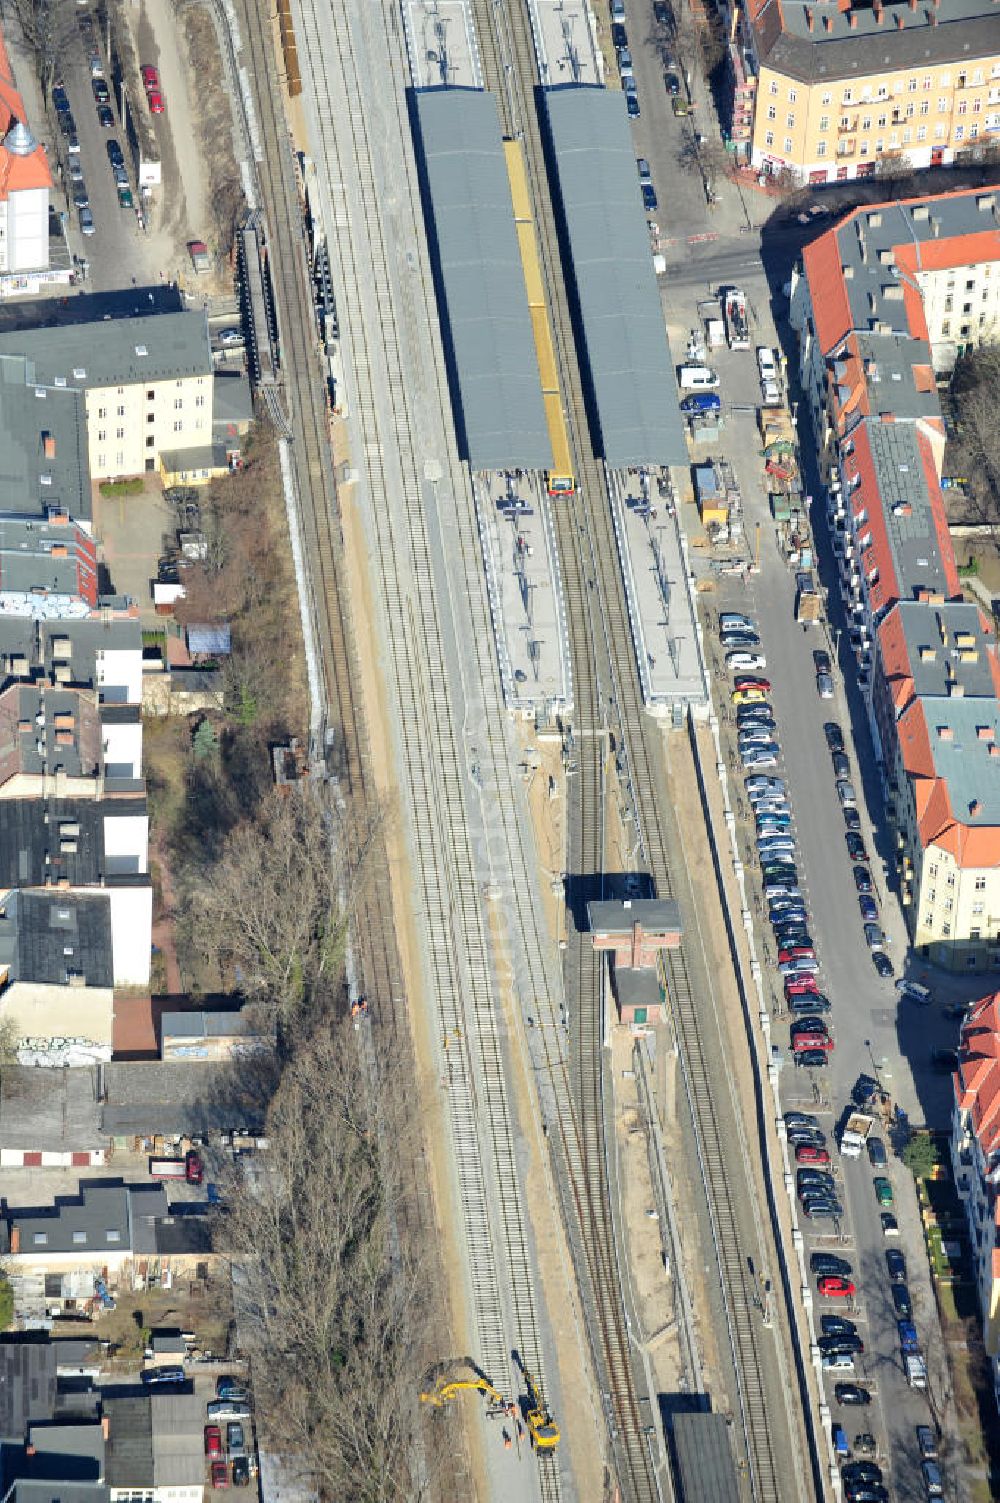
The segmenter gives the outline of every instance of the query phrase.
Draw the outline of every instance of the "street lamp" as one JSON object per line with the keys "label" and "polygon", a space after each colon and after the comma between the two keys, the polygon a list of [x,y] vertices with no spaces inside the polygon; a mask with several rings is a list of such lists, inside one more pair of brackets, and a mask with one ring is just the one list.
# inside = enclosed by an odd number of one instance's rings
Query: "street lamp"
{"label": "street lamp", "polygon": [[881,1095],[883,1089],[879,1067],[874,1056],[872,1044],[870,1039],[864,1039],[865,1046],[868,1050],[874,1076]]}

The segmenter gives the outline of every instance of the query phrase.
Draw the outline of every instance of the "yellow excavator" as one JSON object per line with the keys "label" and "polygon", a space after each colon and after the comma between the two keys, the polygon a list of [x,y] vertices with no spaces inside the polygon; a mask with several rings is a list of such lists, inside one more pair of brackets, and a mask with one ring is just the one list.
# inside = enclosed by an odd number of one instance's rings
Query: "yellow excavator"
{"label": "yellow excavator", "polygon": [[525,1416],[532,1447],[538,1451],[551,1451],[559,1444],[560,1432],[542,1395],[534,1378],[526,1369],[522,1368],[528,1395],[528,1409]]}
{"label": "yellow excavator", "polygon": [[[420,1394],[420,1401],[439,1407],[448,1403],[465,1391],[480,1391],[489,1400],[491,1409],[504,1410],[507,1406],[507,1400],[478,1369],[470,1358],[464,1358],[458,1363],[451,1365],[451,1370],[440,1370],[433,1386]],[[455,1375],[454,1368],[469,1368],[468,1374],[461,1376]]]}

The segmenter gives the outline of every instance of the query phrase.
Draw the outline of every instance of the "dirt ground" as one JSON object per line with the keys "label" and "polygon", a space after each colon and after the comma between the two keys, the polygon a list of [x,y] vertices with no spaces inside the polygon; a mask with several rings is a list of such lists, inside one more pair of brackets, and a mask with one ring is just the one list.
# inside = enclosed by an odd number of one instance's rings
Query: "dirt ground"
{"label": "dirt ground", "polygon": [[[146,1331],[157,1326],[196,1332],[196,1352],[225,1359],[229,1348],[232,1319],[231,1289],[227,1278],[216,1277],[206,1281],[183,1278],[170,1289],[157,1288],[135,1291],[119,1288],[115,1290],[116,1308],[98,1316],[96,1332],[100,1339],[111,1344],[110,1358],[113,1364],[132,1367],[142,1358]],[[55,1334],[64,1334],[57,1326]],[[69,1329],[76,1334],[76,1324]]]}
{"label": "dirt ground", "polygon": [[560,739],[541,737],[525,722],[519,722],[517,730],[520,743],[523,747],[527,799],[540,861],[540,888],[546,924],[554,942],[562,946],[565,940],[565,910],[564,891],[566,822],[565,813],[566,780],[562,762],[562,748]]}

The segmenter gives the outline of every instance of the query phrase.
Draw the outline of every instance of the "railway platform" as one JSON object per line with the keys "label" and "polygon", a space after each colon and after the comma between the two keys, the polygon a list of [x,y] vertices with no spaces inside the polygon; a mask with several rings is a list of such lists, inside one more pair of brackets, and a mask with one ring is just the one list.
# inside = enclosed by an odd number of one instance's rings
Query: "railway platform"
{"label": "railway platform", "polygon": [[479,89],[483,87],[478,45],[469,0],[403,0],[402,10],[408,57],[414,87],[421,89],[458,87]]}
{"label": "railway platform", "polygon": [[522,715],[567,713],[572,705],[572,685],[563,590],[550,512],[551,503],[537,474],[508,472],[478,477],[475,489],[477,513],[505,702],[509,711]]}
{"label": "railway platform", "polygon": [[645,707],[658,716],[682,717],[687,709],[707,713],[709,698],[707,673],[684,540],[670,483],[648,471],[614,472],[610,487],[615,529],[625,584],[631,630]]}

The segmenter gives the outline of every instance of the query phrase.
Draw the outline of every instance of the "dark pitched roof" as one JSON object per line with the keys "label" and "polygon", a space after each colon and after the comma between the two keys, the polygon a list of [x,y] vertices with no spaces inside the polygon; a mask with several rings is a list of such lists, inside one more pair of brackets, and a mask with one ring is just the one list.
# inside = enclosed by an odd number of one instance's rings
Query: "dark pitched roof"
{"label": "dark pitched roof", "polygon": [[[997,53],[995,11],[981,0],[942,0],[941,5],[911,11],[906,5],[886,3],[881,24],[876,21],[874,8],[858,4],[843,9],[822,7],[815,11],[814,31],[809,33],[803,7],[782,5],[779,0],[770,0],[760,11],[754,26],[760,60],[769,67],[804,82],[871,77],[880,73],[954,61],[969,64]],[[823,17],[829,14],[834,30],[827,34]],[[902,30],[896,26],[895,14],[903,20]]]}
{"label": "dark pitched roof", "polygon": [[0,1341],[0,1441],[23,1442],[30,1422],[49,1418],[54,1411],[56,1399],[56,1353],[49,1341],[26,1341],[6,1339]]}

